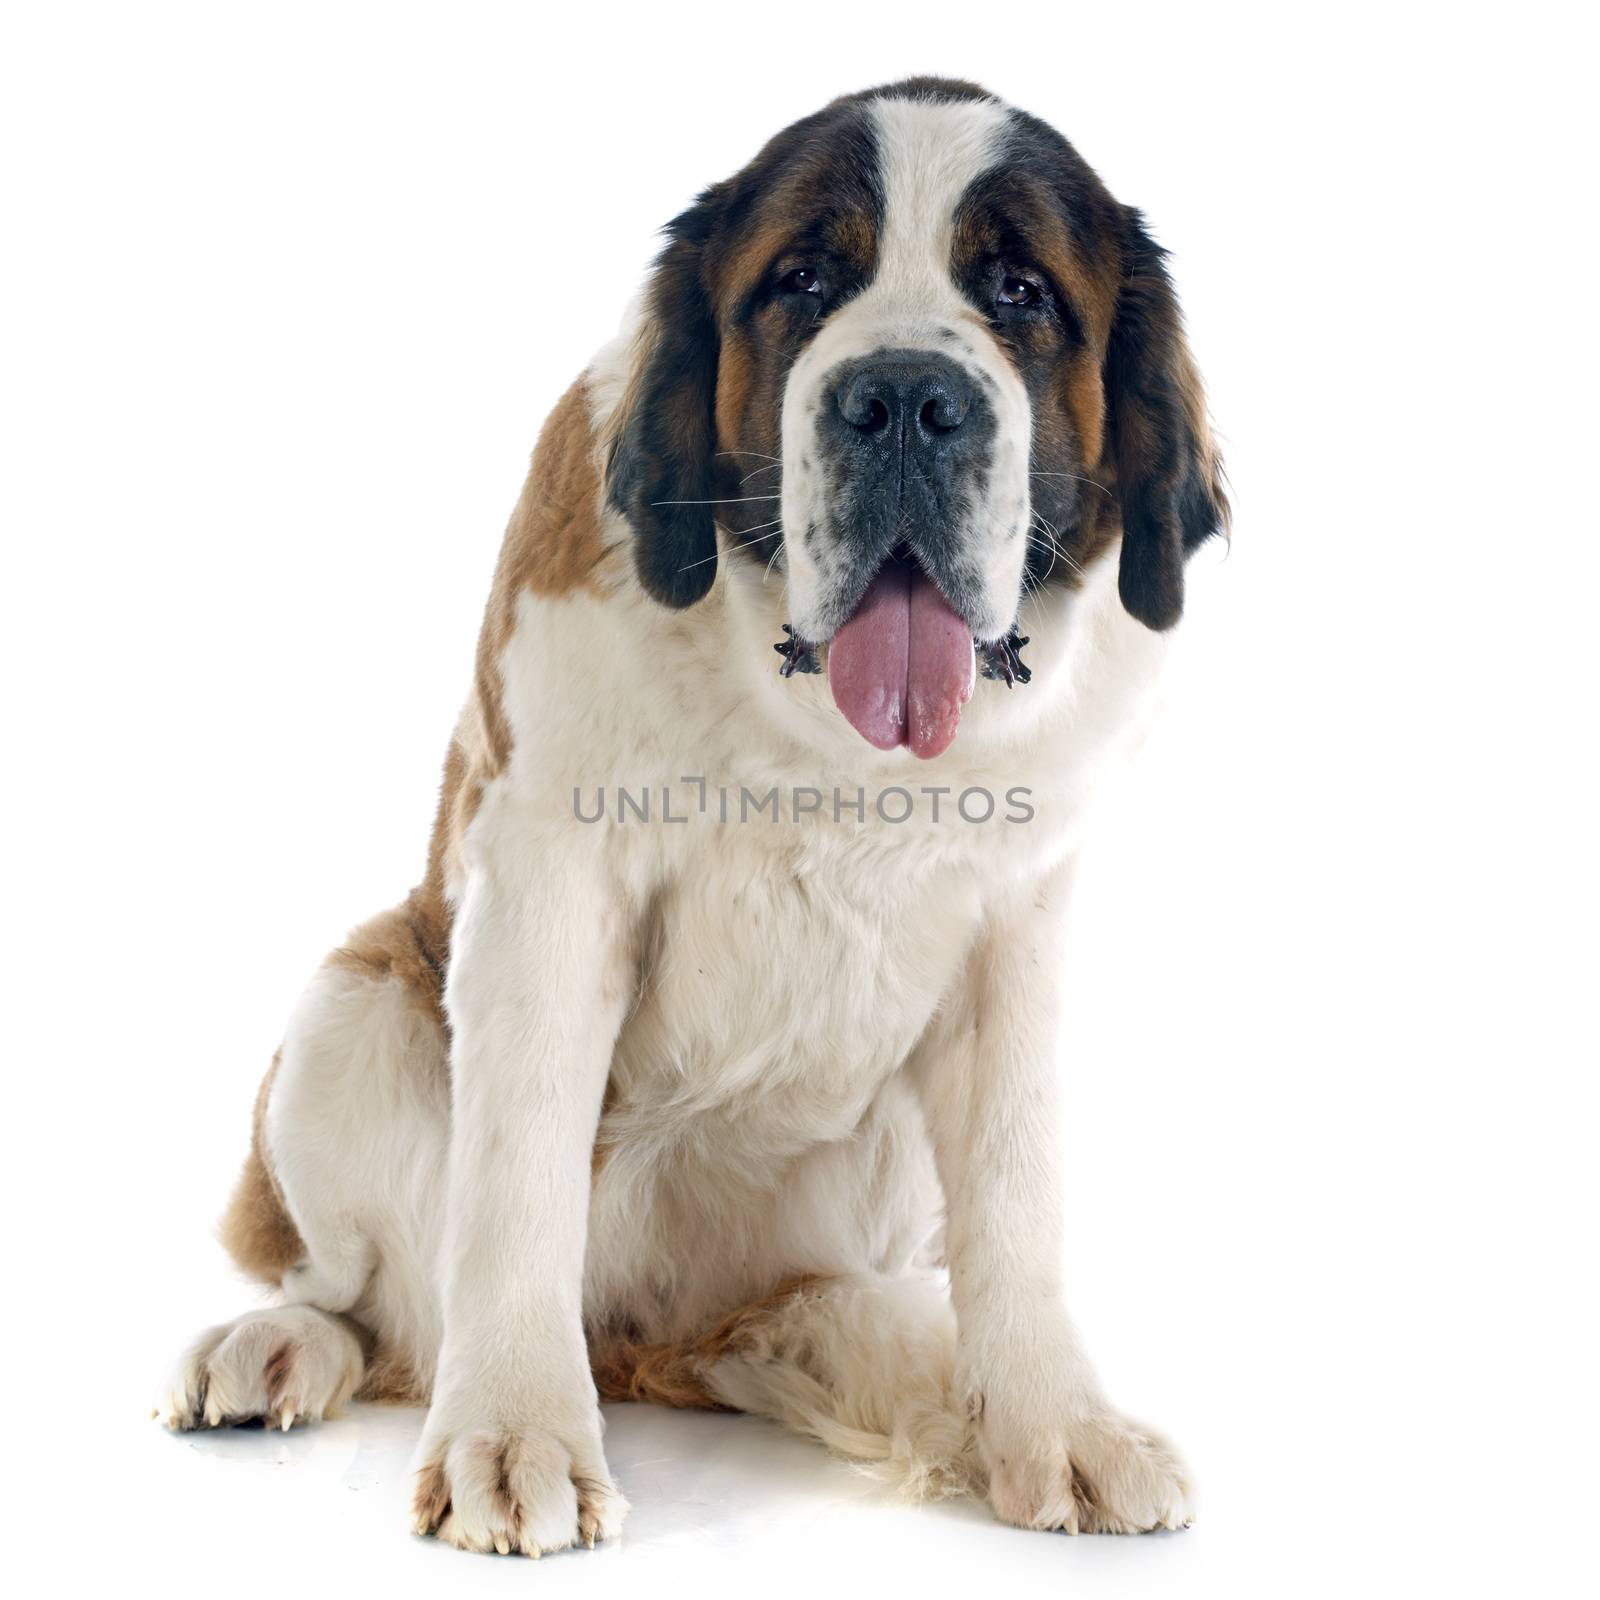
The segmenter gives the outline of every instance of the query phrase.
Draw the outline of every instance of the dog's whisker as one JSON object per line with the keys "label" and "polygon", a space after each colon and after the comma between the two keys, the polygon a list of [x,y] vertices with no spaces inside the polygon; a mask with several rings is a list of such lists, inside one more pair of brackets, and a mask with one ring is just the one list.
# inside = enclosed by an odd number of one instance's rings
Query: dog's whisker
{"label": "dog's whisker", "polygon": [[1038,528],[1038,532],[1044,535],[1043,539],[1036,538],[1031,530],[1028,536],[1030,544],[1035,548],[1048,548],[1052,555],[1052,571],[1054,559],[1058,557],[1073,571],[1080,576],[1084,576],[1084,569],[1068,551],[1062,547],[1046,524]]}
{"label": "dog's whisker", "polygon": [[1036,543],[1033,548],[1049,550],[1051,557],[1051,562],[1044,575],[1047,579],[1053,571],[1054,561],[1058,558],[1080,577],[1084,576],[1084,570],[1071,557],[1054,545]]}
{"label": "dog's whisker", "polygon": [[1050,545],[1066,559],[1067,553],[1061,543],[1056,531],[1047,523],[1036,521],[1032,531],[1043,536]]}
{"label": "dog's whisker", "polygon": [[1070,479],[1094,487],[1109,498],[1112,498],[1112,490],[1090,478],[1075,474],[1062,472],[1038,471],[1030,471],[1030,477],[1043,478],[1050,478],[1054,477]]}
{"label": "dog's whisker", "polygon": [[[1047,545],[1042,544],[1029,533],[1028,542],[1031,548],[1037,549],[1044,548],[1050,550],[1050,563],[1042,577],[1047,580],[1053,571],[1057,553],[1053,544]],[[1029,575],[1026,567],[1024,567],[1024,578],[1026,579]]]}
{"label": "dog's whisker", "polygon": [[[760,543],[778,536],[781,532],[781,518],[778,523],[758,525],[753,529],[740,533],[736,536],[748,543]],[[676,570],[684,572],[716,560],[721,553],[720,551],[710,556],[690,563]],[[772,532],[760,533],[760,528],[771,528]]]}
{"label": "dog's whisker", "polygon": [[667,500],[650,503],[651,507],[704,505],[708,506],[749,503],[782,498],[776,494],[722,499],[688,500]]}
{"label": "dog's whisker", "polygon": [[[1044,603],[1044,580],[1036,577],[1023,567],[1023,595],[1019,607],[1019,618],[1024,612],[1029,603],[1033,604],[1037,621],[1033,626],[1037,628],[1045,620]],[[1053,568],[1053,559],[1052,568],[1046,570],[1045,579]]]}
{"label": "dog's whisker", "polygon": [[716,561],[720,552],[717,554],[695,561],[677,569],[678,572],[686,572],[701,565]]}
{"label": "dog's whisker", "polygon": [[1032,515],[1035,524],[1048,540],[1049,548],[1057,555],[1075,572],[1082,576],[1085,570],[1060,544],[1057,530],[1035,510]]}

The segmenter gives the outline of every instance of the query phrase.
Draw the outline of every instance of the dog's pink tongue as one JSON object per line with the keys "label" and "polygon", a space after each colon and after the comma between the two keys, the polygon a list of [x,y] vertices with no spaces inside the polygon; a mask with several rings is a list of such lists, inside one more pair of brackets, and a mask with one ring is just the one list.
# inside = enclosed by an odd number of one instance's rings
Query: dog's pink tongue
{"label": "dog's pink tongue", "polygon": [[884,750],[908,744],[915,755],[926,760],[943,752],[955,737],[962,710],[975,684],[975,660],[972,632],[925,573],[896,562],[884,568],[873,581],[854,614],[835,634],[828,647],[829,682],[838,708],[867,741]]}

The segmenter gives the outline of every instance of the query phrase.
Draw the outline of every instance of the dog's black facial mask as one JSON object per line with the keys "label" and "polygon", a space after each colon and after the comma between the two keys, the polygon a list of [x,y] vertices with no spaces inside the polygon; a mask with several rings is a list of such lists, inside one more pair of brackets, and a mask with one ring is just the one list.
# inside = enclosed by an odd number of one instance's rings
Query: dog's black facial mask
{"label": "dog's black facial mask", "polygon": [[1183,330],[1180,311],[1161,248],[1147,235],[1138,212],[1128,209],[1124,270],[1105,365],[1109,453],[1114,464],[1123,531],[1118,590],[1127,612],[1153,629],[1163,630],[1178,622],[1183,610],[1185,557],[1207,538],[1226,529],[1229,512],[1205,414],[1203,394]]}
{"label": "dog's black facial mask", "polygon": [[717,552],[713,499],[714,405],[719,352],[717,327],[702,276],[702,251],[716,218],[715,190],[668,225],[669,242],[659,258],[648,293],[647,319],[656,336],[607,470],[609,499],[633,527],[636,570],[646,590],[660,602],[680,610],[704,597],[716,576]]}

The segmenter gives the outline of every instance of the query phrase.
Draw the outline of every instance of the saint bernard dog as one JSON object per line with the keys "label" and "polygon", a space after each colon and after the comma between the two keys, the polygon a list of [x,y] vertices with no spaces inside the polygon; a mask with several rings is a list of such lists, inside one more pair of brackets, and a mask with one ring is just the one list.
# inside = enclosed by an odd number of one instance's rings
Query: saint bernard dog
{"label": "saint bernard dog", "polygon": [[1162,249],[1054,130],[968,83],[921,78],[843,98],[789,128],[677,218],[635,307],[546,420],[500,553],[420,887],[354,931],[310,980],[256,1101],[253,1144],[222,1232],[239,1266],[273,1290],[271,1304],[204,1332],[179,1359],[159,1412],[173,1429],[318,1421],[350,1398],[424,1401],[411,1526],[465,1550],[536,1555],[616,1536],[628,1505],[603,1452],[601,1399],[734,1409],[776,1419],[918,1493],[985,1495],[1000,1518],[1025,1528],[1127,1533],[1184,1526],[1193,1509],[1187,1471],[1162,1437],[1118,1413],[1101,1390],[1061,1298],[1058,933],[1096,780],[1139,739],[1183,597],[1186,555],[1228,523],[1219,462]]}

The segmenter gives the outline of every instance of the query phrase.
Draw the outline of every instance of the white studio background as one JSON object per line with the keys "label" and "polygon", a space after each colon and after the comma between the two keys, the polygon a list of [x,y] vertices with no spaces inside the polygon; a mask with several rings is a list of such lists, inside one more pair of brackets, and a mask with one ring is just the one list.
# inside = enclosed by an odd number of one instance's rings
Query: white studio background
{"label": "white studio background", "polygon": [[[12,1230],[6,1311],[8,1583],[88,1593],[133,1581],[179,1595],[544,1584],[595,1593],[1059,1585],[1089,1595],[1571,1594],[1593,1582],[1594,672],[1594,141],[1575,15],[1553,7],[973,6],[7,5],[0,43],[4,746],[8,1110],[0,1168]],[[298,987],[331,943],[414,881],[497,545],[542,415],[618,319],[665,219],[789,120],[836,94],[916,71],[972,76],[1058,125],[1169,246],[1235,486],[1234,550],[1197,562],[1167,721],[1110,795],[1082,878],[1066,1046],[1073,1303],[1114,1397],[1172,1432],[1197,1468],[1203,1516],[1185,1536],[1077,1542],[997,1529],[978,1508],[898,1509],[819,1453],[752,1420],[612,1412],[612,1461],[637,1510],[618,1549],[524,1565],[454,1555],[403,1532],[411,1412],[377,1412],[301,1434],[173,1441],[145,1419],[167,1360],[197,1328],[251,1304],[210,1233],[247,1140],[250,1101]]]}

